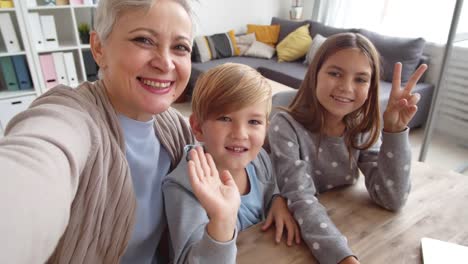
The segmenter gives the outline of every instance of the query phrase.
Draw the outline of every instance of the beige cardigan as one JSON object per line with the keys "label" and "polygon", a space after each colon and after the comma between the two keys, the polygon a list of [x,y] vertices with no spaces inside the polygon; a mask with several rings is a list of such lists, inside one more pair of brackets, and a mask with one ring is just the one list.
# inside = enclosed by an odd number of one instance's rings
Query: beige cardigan
{"label": "beige cardigan", "polygon": [[[5,131],[5,137],[0,140],[0,263],[96,263],[118,263],[126,248],[134,224],[136,204],[129,168],[125,156],[124,138],[118,122],[118,118],[108,99],[103,83],[99,81],[94,83],[84,83],[77,88],[59,87],[52,89],[34,101],[28,110],[21,113],[12,119]],[[156,116],[155,130],[160,140],[171,156],[171,170],[175,167],[183,155],[183,146],[193,142],[193,137],[183,117],[174,110],[170,109]]]}

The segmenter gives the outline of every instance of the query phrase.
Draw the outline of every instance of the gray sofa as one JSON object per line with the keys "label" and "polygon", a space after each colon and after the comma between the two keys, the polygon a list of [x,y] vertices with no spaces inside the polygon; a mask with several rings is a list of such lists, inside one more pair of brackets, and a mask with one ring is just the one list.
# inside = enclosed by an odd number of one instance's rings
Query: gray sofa
{"label": "gray sofa", "polygon": [[[308,20],[299,22],[273,17],[271,24],[280,24],[279,42],[297,28],[307,23],[310,24],[309,28],[312,38],[317,34],[327,37],[334,34],[344,32],[350,32],[361,33],[370,39],[376,47],[381,55],[382,65],[382,75],[380,88],[381,108],[383,112],[387,104],[391,88],[391,82],[393,66],[395,62],[401,61],[403,65],[402,78],[404,82],[420,63],[428,63],[428,58],[422,54],[425,42],[423,38],[407,39],[384,36],[364,29],[346,29],[330,27],[314,21]],[[307,70],[308,65],[303,63],[304,58],[293,62],[277,62],[277,58],[266,59],[251,57],[231,57],[213,60],[202,63],[196,62],[192,62],[192,72],[187,90],[190,95],[198,76],[216,66],[228,62],[232,62],[246,64],[256,69],[265,77],[293,88],[299,88]],[[421,99],[418,105],[418,112],[409,125],[412,127],[418,127],[423,125],[426,121],[430,106],[434,86],[428,83],[424,83],[424,77],[416,86],[413,91],[421,94]],[[281,105],[287,102],[287,98],[291,97],[296,93],[292,92],[287,95],[283,95],[284,99],[274,98],[274,105],[281,101]]]}

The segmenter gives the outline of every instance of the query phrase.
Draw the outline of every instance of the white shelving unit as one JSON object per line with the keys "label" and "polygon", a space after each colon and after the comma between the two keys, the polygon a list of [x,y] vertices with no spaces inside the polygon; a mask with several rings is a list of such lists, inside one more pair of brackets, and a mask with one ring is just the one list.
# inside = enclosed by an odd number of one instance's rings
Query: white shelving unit
{"label": "white shelving unit", "polygon": [[[42,93],[47,90],[45,81],[41,71],[42,70],[39,58],[39,55],[46,54],[50,54],[56,52],[72,52],[77,73],[78,83],[88,80],[87,73],[85,66],[85,62],[83,58],[85,52],[89,52],[89,45],[81,43],[78,30],[78,25],[81,23],[87,23],[91,29],[93,16],[96,6],[95,4],[91,5],[59,5],[55,6],[51,5],[45,5],[43,0],[36,0],[36,6],[22,8],[23,15],[26,19],[32,13],[38,13],[39,16],[50,15],[54,17],[58,40],[58,47],[50,48],[45,48],[39,49],[31,43],[31,48],[35,67],[40,70],[37,73]],[[33,34],[31,27],[27,27],[28,34],[31,35]]]}
{"label": "white shelving unit", "polygon": [[7,87],[3,87],[0,91],[0,132],[3,132],[4,129],[9,120],[17,113],[27,108],[32,101],[40,94],[39,81],[37,77],[36,70],[33,59],[28,36],[26,31],[25,22],[21,8],[20,0],[13,0],[14,8],[0,8],[0,14],[9,14],[9,16],[13,25],[14,32],[19,43],[20,51],[9,52],[4,42],[4,38],[0,36],[0,58],[12,58],[15,56],[24,56],[26,61],[26,67],[29,72],[32,87],[29,89],[19,90],[7,90]]}
{"label": "white shelving unit", "polygon": [[[80,83],[87,80],[95,80],[95,67],[88,67],[88,73],[86,66],[92,64],[85,62],[90,60],[90,46],[86,43],[81,43],[78,28],[79,23],[87,23],[92,29],[93,20],[96,4],[88,4],[76,5],[74,0],[66,1],[63,0],[55,2],[67,2],[73,4],[61,5],[47,5],[46,1],[42,0],[13,0],[14,8],[0,8],[0,14],[5,13],[10,14],[15,32],[21,47],[21,51],[8,52],[0,33],[0,58],[19,55],[23,55],[26,57],[28,70],[29,70],[33,87],[27,90],[12,91],[4,89],[0,90],[0,131],[15,114],[27,108],[32,100],[47,90],[46,82],[43,73],[39,55],[50,54],[57,52],[71,52],[73,56],[77,79],[76,83]],[[34,30],[29,21],[31,13],[36,13],[40,16],[53,16],[55,24],[58,41],[58,47],[38,47],[35,42],[34,37]],[[84,0],[84,4],[90,1]]]}
{"label": "white shelving unit", "polygon": [[14,32],[18,39],[21,51],[8,52],[6,47],[3,42],[3,38],[0,42],[0,57],[11,57],[21,55],[26,56],[27,66],[32,80],[33,86],[30,90],[20,90],[16,91],[0,90],[0,100],[12,98],[16,97],[20,97],[23,95],[32,95],[37,94],[38,81],[35,74],[35,70],[30,50],[29,39],[26,32],[25,27],[25,23],[19,4],[20,0],[14,0],[14,8],[0,8],[0,14],[5,13],[9,14],[14,28]]}

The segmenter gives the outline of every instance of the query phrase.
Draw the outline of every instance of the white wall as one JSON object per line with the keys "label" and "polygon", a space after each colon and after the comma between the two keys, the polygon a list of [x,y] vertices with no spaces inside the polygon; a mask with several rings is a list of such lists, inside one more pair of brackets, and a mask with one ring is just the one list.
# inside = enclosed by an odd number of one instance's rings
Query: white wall
{"label": "white wall", "polygon": [[287,18],[291,2],[283,0],[200,0],[194,4],[195,13],[198,18],[198,30],[197,35],[208,35],[225,32],[229,30],[234,29],[236,33],[244,33],[246,30],[246,24],[270,24],[272,16]]}

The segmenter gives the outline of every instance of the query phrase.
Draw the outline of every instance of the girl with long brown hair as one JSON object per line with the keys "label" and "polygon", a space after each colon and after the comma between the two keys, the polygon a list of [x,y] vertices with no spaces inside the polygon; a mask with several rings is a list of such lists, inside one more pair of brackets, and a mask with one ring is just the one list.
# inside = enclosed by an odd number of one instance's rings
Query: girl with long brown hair
{"label": "girl with long brown hair", "polygon": [[411,77],[405,87],[401,90],[401,63],[395,64],[392,89],[388,105],[383,116],[383,133],[381,130],[379,102],[379,85],[380,67],[379,54],[371,42],[360,34],[344,33],[329,37],[321,46],[310,65],[304,80],[292,103],[272,118],[268,135],[272,162],[276,172],[278,185],[300,227],[303,239],[320,263],[359,263],[349,247],[346,239],[330,220],[325,209],[316,198],[318,194],[337,187],[356,183],[360,173],[364,174],[366,187],[372,200],[379,205],[389,210],[397,210],[403,205],[410,190],[409,172],[411,160],[411,153],[408,138],[409,129],[407,125],[416,112],[419,95],[410,93],[416,83],[428,66],[422,64]]}

